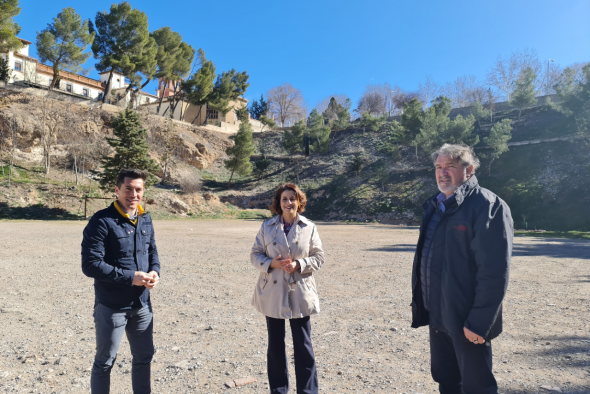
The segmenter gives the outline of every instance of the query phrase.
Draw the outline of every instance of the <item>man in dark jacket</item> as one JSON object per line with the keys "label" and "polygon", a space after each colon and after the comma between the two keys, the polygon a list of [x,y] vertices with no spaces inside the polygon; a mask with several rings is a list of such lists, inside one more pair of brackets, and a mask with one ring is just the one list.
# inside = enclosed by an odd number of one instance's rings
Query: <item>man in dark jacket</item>
{"label": "man in dark jacket", "polygon": [[126,332],[132,355],[132,381],[133,393],[151,393],[150,366],[154,352],[153,337],[153,316],[149,291],[157,285],[160,275],[160,267],[151,217],[145,213],[139,203],[143,195],[147,174],[140,170],[122,170],[119,175],[115,189],[117,199],[111,206],[96,213],[90,220],[83,233],[82,252],[82,269],[85,275],[94,278],[95,297],[94,316],[96,335],[96,353],[91,376],[91,393],[96,394],[108,394],[110,389],[110,372],[115,362],[122,335]]}
{"label": "man in dark jacket", "polygon": [[479,162],[472,149],[468,146],[444,144],[432,157],[436,170],[436,182],[441,193],[430,198],[423,206],[425,210],[413,265],[412,282],[412,327],[430,326],[431,372],[442,394],[479,393],[497,393],[497,384],[492,372],[492,350],[491,341],[502,332],[502,302],[507,290],[513,237],[513,222],[509,208],[504,201],[488,190],[480,187],[474,173],[479,166]]}

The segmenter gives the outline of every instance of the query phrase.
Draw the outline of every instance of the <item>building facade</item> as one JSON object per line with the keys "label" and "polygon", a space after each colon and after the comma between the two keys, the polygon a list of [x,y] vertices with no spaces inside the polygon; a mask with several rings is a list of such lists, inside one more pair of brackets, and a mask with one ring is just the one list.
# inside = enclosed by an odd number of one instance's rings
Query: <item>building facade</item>
{"label": "building facade", "polygon": [[[15,52],[11,51],[3,55],[9,66],[13,71],[8,83],[43,88],[48,88],[51,84],[54,77],[53,67],[40,63],[37,58],[29,57],[29,48],[32,43],[24,39],[20,39],[23,45],[19,51]],[[101,73],[99,80],[61,70],[59,85],[53,88],[61,93],[95,101],[102,100],[108,81],[109,72]],[[114,72],[111,81],[111,90],[112,94],[105,102],[126,106],[131,98],[130,92],[126,92],[128,86],[122,73]],[[135,98],[134,107],[156,101],[157,96],[141,91]]]}

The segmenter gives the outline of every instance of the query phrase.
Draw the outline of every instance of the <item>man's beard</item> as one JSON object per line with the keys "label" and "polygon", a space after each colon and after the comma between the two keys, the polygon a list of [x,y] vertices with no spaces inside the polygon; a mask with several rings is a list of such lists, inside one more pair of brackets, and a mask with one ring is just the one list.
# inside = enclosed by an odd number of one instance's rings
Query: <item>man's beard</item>
{"label": "man's beard", "polygon": [[447,186],[441,186],[441,185],[437,183],[437,184],[439,191],[445,194],[450,193],[454,193],[458,188],[458,186],[455,186],[451,184]]}

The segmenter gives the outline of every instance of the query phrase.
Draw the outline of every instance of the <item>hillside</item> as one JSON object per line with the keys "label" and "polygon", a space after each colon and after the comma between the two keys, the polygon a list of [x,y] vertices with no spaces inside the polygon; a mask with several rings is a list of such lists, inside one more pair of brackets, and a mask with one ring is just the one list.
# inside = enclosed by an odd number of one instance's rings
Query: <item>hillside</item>
{"label": "hillside", "polygon": [[[402,159],[395,161],[378,152],[378,144],[383,136],[378,132],[371,132],[354,128],[334,134],[329,154],[290,158],[282,148],[282,132],[270,132],[255,136],[258,147],[263,149],[273,162],[269,175],[258,181],[249,179],[235,185],[236,191],[224,192],[227,175],[219,166],[208,170],[211,174],[203,187],[220,193],[223,200],[263,209],[277,185],[285,181],[299,181],[310,197],[307,213],[312,219],[321,220],[378,221],[384,223],[417,223],[421,217],[423,200],[437,192],[432,165],[424,154],[416,161],[413,148],[401,147]],[[577,137],[571,120],[543,104],[523,112],[519,122],[517,110],[509,108],[494,114],[494,122],[506,118],[511,119],[513,128],[510,150],[494,161],[489,175],[486,160],[482,160],[482,166],[477,175],[481,185],[494,191],[510,205],[516,227],[532,229],[569,230],[590,231],[590,211],[576,209],[579,201],[586,202],[590,187],[589,168],[589,152],[586,140]],[[356,151],[363,152],[365,162],[357,175],[350,166]],[[488,135],[491,124],[483,124],[477,132],[481,137]],[[484,143],[475,146],[477,154],[481,153]],[[558,138],[563,140],[544,142],[539,141]]]}
{"label": "hillside", "polygon": [[[425,154],[416,159],[414,148],[400,147],[401,158],[395,160],[379,152],[382,133],[353,128],[333,134],[330,150],[327,155],[289,156],[282,147],[283,130],[253,135],[258,149],[252,161],[258,161],[262,150],[271,160],[271,166],[264,176],[237,177],[230,191],[226,188],[230,174],[224,167],[225,149],[233,143],[228,136],[174,121],[176,144],[171,165],[171,176],[164,185],[155,185],[146,192],[148,208],[156,218],[189,217],[230,217],[251,218],[268,216],[267,208],[276,187],[285,181],[297,182],[308,194],[309,202],[306,215],[315,220],[328,220],[414,224],[420,220],[422,202],[437,191],[431,164]],[[85,196],[110,198],[112,194],[99,192],[88,170],[97,169],[100,157],[109,151],[103,137],[111,136],[110,124],[119,109],[108,106],[87,107],[41,96],[36,92],[18,93],[0,89],[0,126],[8,131],[7,119],[17,119],[18,131],[15,178],[10,188],[7,184],[8,165],[4,165],[4,180],[0,189],[0,218],[64,218],[77,219],[83,216]],[[523,228],[525,220],[529,229],[564,230],[590,230],[590,211],[576,209],[579,201],[586,203],[589,198],[589,153],[585,140],[579,138],[511,146],[509,151],[493,162],[489,175],[485,159],[477,176],[481,185],[497,193],[510,205],[517,228]],[[544,139],[573,137],[574,130],[571,120],[549,108],[540,100],[539,105],[523,112],[519,122],[517,111],[507,107],[494,114],[494,121],[511,118],[513,129],[512,144],[535,142]],[[47,178],[43,173],[39,127],[42,110],[48,105],[61,123],[52,148],[52,167]],[[161,117],[142,113],[142,121],[148,132],[153,158],[159,160],[163,155],[162,133],[168,127]],[[3,164],[9,160],[10,140],[5,132],[1,137]],[[88,200],[88,215],[108,204],[109,200]],[[352,163],[357,151],[362,157],[361,171],[353,171]],[[477,133],[482,137],[488,134],[491,124],[482,124]],[[78,166],[78,183],[73,170]],[[481,142],[476,151],[483,152]],[[459,108],[455,113],[467,111]]]}

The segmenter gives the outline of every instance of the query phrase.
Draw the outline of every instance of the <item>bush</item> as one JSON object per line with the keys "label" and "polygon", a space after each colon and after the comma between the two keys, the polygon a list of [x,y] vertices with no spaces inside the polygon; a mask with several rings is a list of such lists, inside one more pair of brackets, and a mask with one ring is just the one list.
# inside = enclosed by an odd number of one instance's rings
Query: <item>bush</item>
{"label": "bush", "polygon": [[198,192],[201,190],[201,180],[198,175],[194,173],[186,172],[178,176],[180,186],[184,194],[188,194]]}

